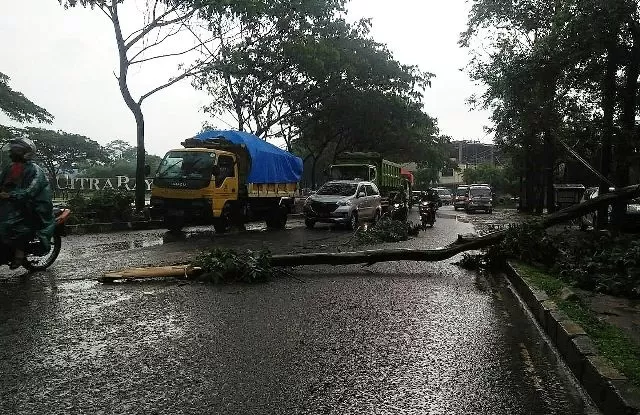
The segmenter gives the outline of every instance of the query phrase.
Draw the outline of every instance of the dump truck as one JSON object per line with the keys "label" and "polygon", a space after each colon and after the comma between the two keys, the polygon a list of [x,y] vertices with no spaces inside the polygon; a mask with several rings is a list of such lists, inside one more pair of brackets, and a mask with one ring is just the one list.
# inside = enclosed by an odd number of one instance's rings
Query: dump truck
{"label": "dump truck", "polygon": [[401,200],[407,209],[409,205],[409,197],[411,193],[411,185],[410,180],[403,172],[401,165],[384,159],[379,153],[369,152],[348,152],[341,154],[336,160],[336,164],[329,166],[329,175],[332,180],[364,180],[374,182],[379,189],[382,197],[381,203],[383,212],[387,212],[390,206],[391,200]]}
{"label": "dump truck", "polygon": [[152,218],[163,220],[166,228],[175,231],[192,224],[212,224],[218,233],[227,232],[232,225],[244,226],[245,222],[264,220],[269,228],[284,228],[289,214],[293,208],[298,183],[302,175],[303,164],[301,159],[249,133],[230,130],[209,130],[181,142],[183,148],[174,149],[167,152],[159,166],[154,178],[150,202],[150,210]]}

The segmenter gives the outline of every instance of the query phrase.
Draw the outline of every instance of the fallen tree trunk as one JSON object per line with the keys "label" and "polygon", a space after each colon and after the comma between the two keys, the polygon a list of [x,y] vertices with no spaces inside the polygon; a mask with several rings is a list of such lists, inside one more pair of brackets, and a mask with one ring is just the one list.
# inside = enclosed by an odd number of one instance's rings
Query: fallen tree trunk
{"label": "fallen tree trunk", "polygon": [[[338,253],[318,253],[275,255],[270,259],[273,266],[282,266],[318,265],[323,264],[329,265],[362,264],[373,264],[378,262],[407,260],[414,261],[441,261],[452,257],[462,252],[481,249],[501,242],[507,231],[503,230],[479,237],[471,238],[460,236],[457,241],[446,247],[432,250],[400,249],[373,250]],[[594,199],[564,209],[542,218],[541,225],[545,228],[575,219],[608,205],[617,200],[629,200],[640,196],[640,186],[636,185],[623,188],[611,193],[604,194]]]}
{"label": "fallen tree trunk", "polygon": [[448,246],[448,247],[430,250],[406,249],[373,250],[338,253],[321,253],[274,255],[271,259],[271,264],[275,266],[291,266],[324,264],[337,265],[360,263],[373,264],[378,262],[389,261],[409,260],[416,261],[439,261],[450,258],[464,251],[480,249],[492,245],[501,241],[504,237],[504,232],[497,232],[476,238],[472,241]]}
{"label": "fallen tree trunk", "polygon": [[[507,231],[503,230],[478,237],[472,237],[459,235],[457,240],[448,246],[443,248],[429,250],[403,249],[372,250],[340,253],[318,253],[277,255],[271,256],[271,266],[281,266],[321,265],[370,264],[388,261],[441,261],[466,251],[482,249],[500,242],[504,239]],[[545,228],[577,218],[606,206],[618,200],[629,200],[640,196],[640,186],[630,186],[611,193],[605,194],[587,202],[569,207],[542,218],[541,225]],[[175,277],[188,278],[200,274],[203,270],[188,265],[179,266],[148,268],[134,268],[106,274],[99,280],[106,282],[123,279],[131,279],[165,277]]]}
{"label": "fallen tree trunk", "polygon": [[640,197],[640,185],[634,185],[619,189],[613,192],[604,194],[594,199],[575,205],[568,207],[548,216],[542,218],[541,223],[545,228],[575,219],[597,210],[602,207],[606,207],[616,201],[624,201]]}

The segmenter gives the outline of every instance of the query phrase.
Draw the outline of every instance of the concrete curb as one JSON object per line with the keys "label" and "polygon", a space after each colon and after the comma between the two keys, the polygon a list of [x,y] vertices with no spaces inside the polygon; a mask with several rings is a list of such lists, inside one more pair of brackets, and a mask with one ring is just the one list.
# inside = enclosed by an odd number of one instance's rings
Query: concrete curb
{"label": "concrete curb", "polygon": [[[77,224],[79,225],[67,225],[66,227],[68,234],[78,235],[115,232],[119,231],[138,230],[164,229],[164,225],[162,220],[151,220],[149,221],[121,222],[109,223]],[[288,219],[300,219],[304,217],[303,213],[288,214]]]}
{"label": "concrete curb", "polygon": [[541,327],[550,338],[572,372],[604,415],[640,415],[640,392],[605,358],[597,354],[597,348],[591,339],[579,325],[569,319],[546,294],[530,285],[516,270],[512,265],[508,263],[506,273],[513,286],[530,310]]}

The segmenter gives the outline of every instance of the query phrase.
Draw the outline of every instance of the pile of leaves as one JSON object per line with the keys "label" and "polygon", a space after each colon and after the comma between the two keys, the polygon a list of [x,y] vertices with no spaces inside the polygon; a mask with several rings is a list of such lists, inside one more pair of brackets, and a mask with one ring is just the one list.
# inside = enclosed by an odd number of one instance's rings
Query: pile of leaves
{"label": "pile of leaves", "polygon": [[561,279],[572,282],[584,289],[633,298],[640,298],[640,240],[629,235],[614,235],[607,232],[603,233],[594,230],[589,237],[574,235],[566,236],[557,242],[559,249],[559,254],[552,269]]}
{"label": "pile of leaves", "polygon": [[408,240],[410,236],[417,236],[421,227],[410,222],[395,220],[388,217],[383,217],[372,226],[366,228],[362,227],[357,230],[355,234],[355,240],[357,245],[369,245],[387,242],[398,242]]}
{"label": "pile of leaves", "polygon": [[203,273],[198,278],[203,281],[210,282],[215,284],[238,283],[244,283],[251,284],[267,282],[275,276],[275,270],[270,263],[271,254],[267,251],[254,252],[250,251],[239,253],[233,250],[225,250],[217,248],[213,250],[204,252],[199,255],[194,262],[195,266],[203,268]]}
{"label": "pile of leaves", "polygon": [[482,255],[465,254],[459,265],[468,269],[499,269],[507,259],[517,260],[543,269],[569,284],[587,290],[631,298],[640,298],[640,241],[632,235],[618,235],[607,232],[595,231],[569,231],[554,235],[549,234],[539,224],[531,222],[509,228],[502,242],[485,250]]}

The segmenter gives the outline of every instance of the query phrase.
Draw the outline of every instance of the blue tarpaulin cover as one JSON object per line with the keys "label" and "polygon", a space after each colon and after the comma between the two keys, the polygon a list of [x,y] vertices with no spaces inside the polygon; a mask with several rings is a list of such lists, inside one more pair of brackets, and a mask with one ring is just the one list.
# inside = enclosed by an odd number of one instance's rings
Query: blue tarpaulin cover
{"label": "blue tarpaulin cover", "polygon": [[247,180],[250,183],[295,183],[299,182],[303,171],[303,164],[302,159],[267,142],[252,134],[244,132],[229,130],[211,130],[200,133],[193,138],[199,140],[205,143],[221,137],[234,144],[245,145],[251,158],[251,164]]}

